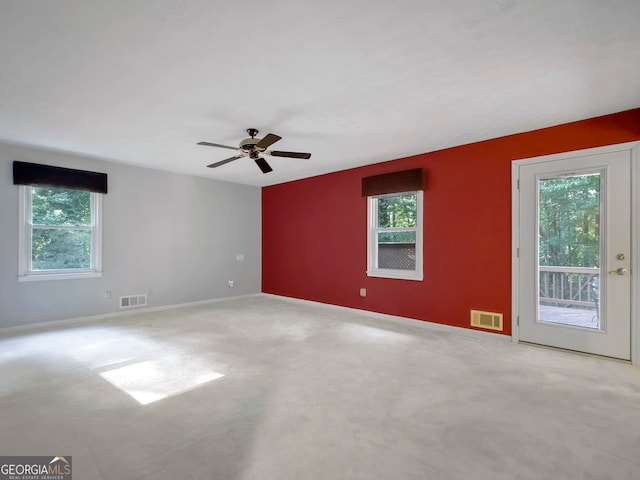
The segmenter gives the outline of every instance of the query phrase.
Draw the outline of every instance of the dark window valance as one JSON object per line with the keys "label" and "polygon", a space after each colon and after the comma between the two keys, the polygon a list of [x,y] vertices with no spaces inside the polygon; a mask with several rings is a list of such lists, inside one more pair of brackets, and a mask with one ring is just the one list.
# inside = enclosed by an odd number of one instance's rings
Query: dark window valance
{"label": "dark window valance", "polygon": [[423,168],[415,169],[396,172],[362,178],[362,196],[371,196],[411,191],[424,190],[425,186],[425,182]]}
{"label": "dark window valance", "polygon": [[13,161],[13,183],[17,185],[44,186],[88,191],[107,194],[107,174],[38,164],[17,161]]}

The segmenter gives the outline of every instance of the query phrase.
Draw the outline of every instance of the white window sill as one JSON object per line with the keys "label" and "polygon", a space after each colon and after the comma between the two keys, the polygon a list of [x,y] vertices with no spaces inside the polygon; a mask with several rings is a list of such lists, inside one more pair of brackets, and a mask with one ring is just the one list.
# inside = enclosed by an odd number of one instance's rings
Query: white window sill
{"label": "white window sill", "polygon": [[19,282],[45,281],[50,280],[63,280],[72,279],[93,278],[97,278],[102,277],[102,272],[74,272],[72,273],[49,273],[22,275],[17,277]]}
{"label": "white window sill", "polygon": [[371,271],[367,271],[367,276],[372,277],[385,278],[398,279],[419,281],[423,281],[423,276],[422,272],[409,271],[397,270],[375,270]]}

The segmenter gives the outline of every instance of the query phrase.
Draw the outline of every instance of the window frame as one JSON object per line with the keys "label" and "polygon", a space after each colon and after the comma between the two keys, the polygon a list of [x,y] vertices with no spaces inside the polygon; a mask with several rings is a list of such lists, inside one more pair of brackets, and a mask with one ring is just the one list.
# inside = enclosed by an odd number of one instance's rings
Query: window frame
{"label": "window frame", "polygon": [[[367,268],[367,276],[374,277],[423,281],[423,190],[416,190],[414,191],[400,192],[388,194],[375,195],[367,197]],[[416,235],[416,265],[414,270],[407,270],[380,268],[377,266],[378,256],[378,233],[386,231],[415,231]],[[395,197],[410,194],[416,194],[416,227],[382,228],[378,227],[378,199],[388,197]]]}
{"label": "window frame", "polygon": [[[91,212],[91,227],[52,226],[48,228],[66,230],[75,230],[79,229],[91,231],[91,255],[90,268],[37,270],[32,270],[32,234],[34,226],[32,220],[32,186],[26,185],[19,185],[18,269],[18,282],[32,281],[89,278],[102,277],[102,200],[103,194],[95,192],[90,192]],[[64,187],[55,187],[65,190],[72,190]]]}

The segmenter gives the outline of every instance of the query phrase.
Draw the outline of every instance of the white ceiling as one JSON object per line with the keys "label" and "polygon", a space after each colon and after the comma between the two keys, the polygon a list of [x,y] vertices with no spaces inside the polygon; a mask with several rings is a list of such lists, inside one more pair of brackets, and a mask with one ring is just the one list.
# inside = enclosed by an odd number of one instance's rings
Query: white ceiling
{"label": "white ceiling", "polygon": [[[128,163],[252,185],[267,185],[633,108],[640,106],[640,1],[636,0],[323,0],[238,0],[137,0],[13,0],[0,3],[0,141],[39,146]],[[312,152],[311,160],[266,157],[276,171],[265,175],[247,157],[213,170],[204,166],[234,155],[233,151],[195,145],[200,140],[236,146],[249,126],[284,137],[274,149]]]}

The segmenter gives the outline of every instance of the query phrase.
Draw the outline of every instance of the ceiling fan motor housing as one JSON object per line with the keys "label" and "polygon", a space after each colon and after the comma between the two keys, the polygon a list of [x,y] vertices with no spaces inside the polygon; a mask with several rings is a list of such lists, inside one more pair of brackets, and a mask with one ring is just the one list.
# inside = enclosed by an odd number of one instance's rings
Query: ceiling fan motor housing
{"label": "ceiling fan motor housing", "polygon": [[262,151],[265,149],[259,149],[256,147],[257,143],[262,139],[256,138],[246,138],[240,142],[240,149],[244,151],[245,152],[250,152],[254,150],[258,150]]}

